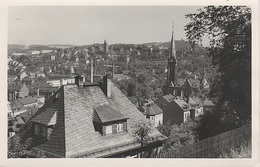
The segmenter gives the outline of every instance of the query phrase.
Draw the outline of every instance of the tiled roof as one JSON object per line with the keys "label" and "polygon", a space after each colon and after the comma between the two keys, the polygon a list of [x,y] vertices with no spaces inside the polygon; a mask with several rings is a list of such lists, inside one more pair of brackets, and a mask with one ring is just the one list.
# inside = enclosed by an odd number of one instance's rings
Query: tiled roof
{"label": "tiled roof", "polygon": [[97,118],[97,121],[101,123],[105,123],[113,121],[127,119],[127,117],[126,117],[119,112],[115,110],[108,105],[101,105],[103,106],[99,106],[94,109],[99,119],[99,121]]}
{"label": "tiled roof", "polygon": [[[141,146],[133,135],[134,130],[132,125],[138,122],[146,121],[142,114],[115,85],[111,82],[112,98],[107,98],[99,86],[88,86],[80,89],[76,84],[63,86],[58,90],[55,93],[33,117],[32,120],[40,118],[42,114],[50,109],[57,111],[56,120],[56,124],[48,141],[37,146],[37,149],[46,150],[62,157],[97,157],[106,156],[123,151]],[[125,118],[127,118],[127,132],[125,133],[108,136],[102,136],[99,132],[95,130],[93,122],[94,121],[95,109],[100,109],[100,106],[107,106],[121,114]],[[149,135],[150,139],[156,141],[161,141],[166,138],[153,127],[152,131]],[[28,134],[28,130],[21,130],[21,133]],[[23,127],[30,126],[29,123]],[[50,116],[45,120],[49,120],[51,116]],[[59,93],[59,97],[55,95]]]}
{"label": "tiled roof", "polygon": [[17,102],[18,100],[21,104],[25,105],[29,104],[36,103],[36,101],[33,97],[29,96],[27,97],[17,99]]}

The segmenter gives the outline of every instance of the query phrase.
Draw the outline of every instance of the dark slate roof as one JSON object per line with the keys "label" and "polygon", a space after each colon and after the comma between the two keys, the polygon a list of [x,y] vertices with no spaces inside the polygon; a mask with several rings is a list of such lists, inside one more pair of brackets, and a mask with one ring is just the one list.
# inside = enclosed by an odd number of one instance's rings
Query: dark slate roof
{"label": "dark slate roof", "polygon": [[[200,81],[201,80],[195,79],[188,79],[188,83],[190,86],[190,87],[194,88],[198,88],[199,89],[201,84]],[[178,79],[175,85],[176,88],[180,88],[183,87],[186,81],[185,79]]]}
{"label": "dark slate roof", "polygon": [[[38,111],[31,120],[40,119],[42,114],[50,109],[56,110],[56,123],[50,136],[49,140],[37,145],[34,149],[46,150],[60,157],[103,157],[131,149],[140,148],[140,144],[133,135],[134,131],[133,126],[136,122],[141,122],[146,121],[142,114],[115,85],[111,82],[112,98],[107,98],[99,86],[88,86],[80,89],[77,85],[66,85],[59,88],[55,93]],[[127,131],[128,132],[109,136],[102,136],[99,132],[95,130],[93,122],[95,117],[95,109],[101,106],[108,106],[112,109],[122,114],[127,120]],[[149,136],[150,142],[155,142],[164,140],[166,137],[160,133],[154,126]],[[30,121],[29,121],[20,132],[20,135],[28,137],[32,131]],[[46,119],[46,120],[50,120],[50,116]]]}
{"label": "dark slate roof", "polygon": [[32,119],[32,123],[33,122],[39,123],[45,125],[49,125],[49,124],[52,120],[52,119],[57,111],[57,110],[50,108],[47,109],[43,112],[38,115]]}
{"label": "dark slate roof", "polygon": [[100,120],[96,119],[97,122],[103,123],[106,123],[119,120],[127,119],[127,117],[126,117],[119,112],[107,105],[101,105],[103,106],[99,106],[94,109],[99,119]]}
{"label": "dark slate roof", "polygon": [[25,123],[29,121],[27,120],[31,120],[29,119],[38,111],[38,107],[34,108],[35,107],[29,107],[31,108],[27,108],[27,112],[25,112],[21,114],[20,115],[24,121]]}
{"label": "dark slate roof", "polygon": [[17,101],[24,105],[35,103],[36,103],[36,101],[33,97],[30,96],[26,97],[17,99]]}
{"label": "dark slate roof", "polygon": [[159,106],[154,103],[143,107],[145,111],[145,113],[143,114],[148,115],[157,115],[163,113],[163,111]]}

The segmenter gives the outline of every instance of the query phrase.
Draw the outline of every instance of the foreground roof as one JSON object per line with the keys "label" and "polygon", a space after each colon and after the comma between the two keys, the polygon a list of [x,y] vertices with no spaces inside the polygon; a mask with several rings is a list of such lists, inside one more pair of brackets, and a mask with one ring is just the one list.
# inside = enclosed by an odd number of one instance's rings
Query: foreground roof
{"label": "foreground roof", "polygon": [[[32,121],[40,121],[37,119],[43,117],[47,120],[43,123],[47,122],[54,117],[51,117],[52,113],[56,113],[56,124],[53,129],[53,131],[48,141],[42,143],[36,146],[36,148],[52,153],[59,157],[104,157],[135,148],[140,148],[140,143],[133,136],[134,129],[131,127],[137,122],[141,122],[145,121],[145,118],[120,90],[111,82],[112,97],[108,99],[98,85],[93,85],[80,88],[76,85],[69,85],[63,86],[55,92],[54,96],[52,96],[38,112],[33,116]],[[101,120],[105,122],[114,119],[103,112],[108,111],[118,118],[115,119],[128,118],[127,123],[127,132],[108,136],[102,136],[97,130],[96,132],[93,124],[95,112],[96,112],[102,117]],[[153,131],[149,134],[150,142],[163,141],[166,137],[153,127]],[[29,132],[32,132],[30,124],[26,124],[29,130],[25,129],[19,133],[28,135]]]}

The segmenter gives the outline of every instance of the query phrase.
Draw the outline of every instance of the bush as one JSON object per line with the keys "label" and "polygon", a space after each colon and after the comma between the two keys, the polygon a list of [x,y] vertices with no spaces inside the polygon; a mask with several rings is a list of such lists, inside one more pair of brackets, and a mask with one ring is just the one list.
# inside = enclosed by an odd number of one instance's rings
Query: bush
{"label": "bush", "polygon": [[244,143],[239,147],[241,148],[231,148],[229,152],[222,153],[219,157],[220,158],[251,158],[252,154],[252,147],[251,142],[247,142],[249,143]]}

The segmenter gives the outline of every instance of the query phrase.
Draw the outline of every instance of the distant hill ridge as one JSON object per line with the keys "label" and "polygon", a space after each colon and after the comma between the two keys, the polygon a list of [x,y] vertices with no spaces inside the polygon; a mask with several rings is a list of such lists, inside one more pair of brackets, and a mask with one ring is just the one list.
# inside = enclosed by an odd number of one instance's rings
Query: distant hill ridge
{"label": "distant hill ridge", "polygon": [[[27,46],[29,47],[25,47],[25,45],[13,44],[8,44],[8,50],[11,49],[16,49],[20,50],[25,48],[31,50],[40,50],[58,48],[64,49],[66,48],[77,47],[88,46],[92,46],[90,45],[81,45],[63,44],[52,44],[48,45],[32,44]],[[175,40],[175,44],[176,50],[184,50],[186,51],[191,50],[191,46],[189,43],[182,39],[183,40]],[[136,45],[145,45],[163,47],[170,47],[170,41],[168,42],[151,42],[147,43],[137,44]],[[121,43],[111,44],[107,43],[110,45],[115,45],[113,46],[119,45],[123,45],[121,46],[128,45],[134,45],[134,44]],[[203,49],[205,47],[198,46],[199,49]],[[92,45],[94,45],[93,43]]]}

